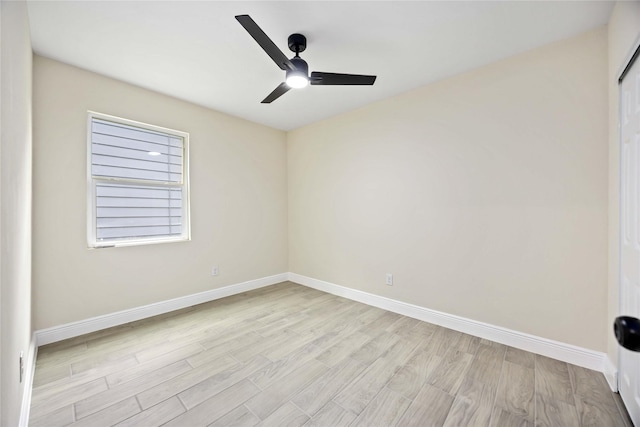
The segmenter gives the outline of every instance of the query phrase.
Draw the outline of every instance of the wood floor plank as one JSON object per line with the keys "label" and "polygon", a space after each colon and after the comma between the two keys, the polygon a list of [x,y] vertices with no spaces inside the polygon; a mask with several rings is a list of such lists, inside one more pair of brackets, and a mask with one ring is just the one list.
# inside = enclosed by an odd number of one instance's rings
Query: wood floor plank
{"label": "wood floor plank", "polygon": [[169,421],[186,412],[186,410],[177,397],[173,397],[162,402],[116,424],[117,427],[129,427],[152,426],[159,426]]}
{"label": "wood floor plank", "polygon": [[385,331],[397,334],[397,335],[402,336],[406,335],[412,329],[417,325],[420,321],[416,319],[404,316],[399,316],[399,318],[385,329]]}
{"label": "wood floor plank", "polygon": [[[102,363],[96,363],[94,367],[89,369],[83,370],[79,373],[75,373],[37,388],[34,391],[31,403],[37,405],[40,400],[47,400],[51,395],[63,393],[65,391],[81,385],[104,377],[114,373],[122,372],[123,370],[136,369],[140,366],[135,357],[131,356],[119,359],[103,361]],[[69,365],[65,368],[69,369]]]}
{"label": "wood floor plank", "polygon": [[471,378],[467,378],[461,387],[452,405],[444,424],[445,427],[471,426],[481,427],[490,425],[493,406],[495,399],[495,390],[490,386],[484,383]]}
{"label": "wood floor plank", "polygon": [[386,388],[383,388],[377,396],[370,402],[353,423],[352,426],[356,426],[367,427],[376,425],[387,426],[394,426],[405,412],[411,403],[411,401],[400,394]]}
{"label": "wood floor plank", "polygon": [[527,368],[534,368],[535,362],[535,354],[522,350],[511,347],[507,347],[507,350],[505,356],[505,361],[523,366]]}
{"label": "wood floor plank", "polygon": [[164,355],[133,366],[129,368],[123,366],[118,370],[107,375],[106,378],[109,387],[114,387],[118,385],[148,374],[156,370],[173,363],[178,362],[188,357],[202,352],[203,347],[196,343],[181,347],[169,352]]}
{"label": "wood floor plank", "polygon": [[264,421],[268,416],[294,396],[297,392],[305,387],[328,370],[328,367],[315,360],[310,360],[282,379],[281,382],[270,386],[266,388],[261,392],[247,401],[245,406]]}
{"label": "wood floor plank", "polygon": [[229,356],[223,356],[205,365],[188,370],[178,375],[176,375],[156,385],[146,388],[144,391],[137,393],[137,398],[142,409],[147,409],[168,398],[176,395],[225,370],[234,366],[241,365],[235,359]]}
{"label": "wood floor plank", "polygon": [[199,405],[180,415],[163,426],[169,427],[205,426],[213,423],[247,401],[247,400],[261,392],[260,390],[248,380],[243,380],[208,399]]}
{"label": "wood floor plank", "polygon": [[322,351],[340,342],[357,331],[355,327],[347,322],[345,325],[342,321],[338,323],[339,326],[334,327],[327,329],[325,333],[318,335],[314,335],[314,339],[310,342],[314,345],[322,349]]}
{"label": "wood floor plank", "polygon": [[452,345],[449,351],[458,351],[473,355],[477,353],[478,348],[480,344],[480,338],[464,333],[460,333],[460,337],[454,345]]}
{"label": "wood floor plank", "polygon": [[496,401],[495,405],[509,413],[524,419],[532,423],[534,422],[534,411],[535,407],[534,394],[534,369],[509,362],[504,362],[502,373],[498,387]]}
{"label": "wood floor plank", "polygon": [[433,335],[440,327],[423,321],[419,321],[414,327],[405,330],[395,331],[396,334],[405,338],[415,340],[421,343],[426,347],[430,345],[430,341]]}
{"label": "wood floor plank", "polygon": [[141,410],[134,396],[116,403],[104,409],[71,424],[71,426],[76,427],[112,426],[132,416],[141,412]]}
{"label": "wood floor plank", "polygon": [[356,332],[346,337],[341,341],[327,349],[316,358],[318,360],[331,367],[337,365],[345,359],[351,354],[371,340],[369,336],[360,332]]}
{"label": "wood floor plank", "polygon": [[427,379],[428,383],[450,394],[455,395],[465,378],[466,374],[474,357],[466,352],[458,351],[447,353],[440,361],[437,367],[433,369]]}
{"label": "wood floor plank", "polygon": [[[322,328],[327,322],[327,320],[319,316],[310,316],[309,318],[292,326],[288,329],[300,335],[314,334],[314,330],[318,328]],[[339,310],[338,312],[332,313],[334,315],[340,314]],[[344,310],[348,309],[348,306],[340,309]]]}
{"label": "wood floor plank", "polygon": [[429,340],[427,350],[441,357],[446,356],[451,349],[455,346],[457,347],[457,342],[461,339],[462,335],[461,333],[453,330],[442,327],[437,327]]}
{"label": "wood floor plank", "polygon": [[166,355],[168,353],[173,351],[177,348],[196,344],[197,338],[193,336],[192,338],[173,341],[165,340],[163,342],[155,344],[150,343],[143,348],[138,349],[134,354],[139,363],[144,363]]}
{"label": "wood floor plank", "polygon": [[453,403],[454,397],[435,387],[426,383],[406,411],[398,423],[399,426],[443,426]]}
{"label": "wood floor plank", "polygon": [[[307,320],[310,318],[309,314],[299,311],[295,311],[274,321],[264,320],[268,318],[261,318],[259,322],[262,326],[255,329],[253,331],[264,337],[268,337],[276,335],[280,332],[290,328],[294,325]],[[273,313],[272,315],[282,315],[279,313]]]}
{"label": "wood floor plank", "polygon": [[104,360],[98,359],[87,361],[89,360],[84,360],[71,364],[71,376],[77,378],[83,374],[94,377],[99,376],[103,376],[111,372],[124,368],[138,365],[138,360],[132,355],[131,354],[113,359],[109,358]]}
{"label": "wood floor plank", "polygon": [[[253,311],[245,309],[245,312],[233,313],[231,307],[228,307],[229,312],[224,318],[215,320],[207,319],[197,321],[195,326],[189,327],[185,329],[183,325],[179,328],[175,327],[175,333],[168,335],[172,342],[187,344],[196,341],[206,349],[224,342],[230,342],[234,339],[249,332],[253,332],[256,326],[256,322],[246,317],[247,315],[246,311],[253,315]],[[222,313],[216,313],[219,317]]]}
{"label": "wood floor plank", "polygon": [[316,336],[312,335],[305,335],[303,336],[295,334],[285,343],[278,346],[272,346],[269,348],[264,350],[261,354],[273,361],[283,360],[292,357],[297,351],[301,354],[311,352],[313,347],[316,346],[312,343],[316,340]]}
{"label": "wood floor plank", "polygon": [[364,409],[375,397],[379,393],[390,378],[395,374],[396,368],[395,364],[389,362],[383,358],[379,358],[371,364],[357,377],[342,390],[333,400],[342,407],[359,415]]}
{"label": "wood floor plank", "polygon": [[265,419],[261,425],[263,427],[299,427],[305,424],[310,418],[292,403],[287,402]]}
{"label": "wood floor plank", "polygon": [[506,348],[485,345],[480,344],[468,370],[466,377],[478,382],[486,384],[495,389],[497,388],[502,369]]}
{"label": "wood floor plank", "polygon": [[354,313],[357,313],[357,317],[354,318],[353,321],[354,326],[358,329],[365,327],[383,315],[386,311],[379,308],[359,303],[354,302],[350,302],[352,305]]}
{"label": "wood floor plank", "polygon": [[338,405],[331,401],[318,410],[311,420],[305,424],[305,427],[346,427],[351,425],[357,416],[351,412],[344,409]]}
{"label": "wood floor plank", "polygon": [[[38,353],[38,359],[36,363],[36,367],[44,368],[49,367],[63,365],[68,366],[72,363],[84,357],[88,350],[86,342],[88,338],[86,335],[85,337],[66,340],[61,342],[47,345],[40,347]],[[78,341],[78,339],[84,339],[84,341]]]}
{"label": "wood floor plank", "polygon": [[399,337],[398,341],[389,348],[381,357],[387,361],[390,365],[394,366],[396,370],[405,365],[418,351],[419,343]]}
{"label": "wood floor plank", "polygon": [[52,412],[86,398],[90,399],[91,397],[101,393],[107,391],[108,387],[104,378],[99,378],[88,383],[78,385],[64,391],[64,393],[54,394],[43,399],[39,399],[34,402],[31,408],[31,412],[30,416],[34,418],[39,418],[44,416],[48,413]]}
{"label": "wood floor plank", "polygon": [[577,412],[582,424],[586,426],[607,425],[624,425],[624,420],[618,410],[612,394],[606,381],[602,373],[573,365],[568,365],[569,374],[574,392],[574,399]]}
{"label": "wood floor plank", "polygon": [[271,308],[262,311],[265,312],[260,316],[254,317],[250,319],[258,322],[259,328],[262,328],[262,332],[269,333],[269,326],[274,325],[276,330],[282,330],[276,326],[281,321],[291,317],[305,318],[308,317],[296,308],[298,307],[292,305],[291,307],[278,310],[274,310]]}
{"label": "wood floor plank", "polygon": [[438,356],[422,351],[418,351],[408,362],[408,363],[398,370],[390,380],[386,387],[401,394],[410,400],[414,399],[419,392],[429,376],[432,372],[440,363],[442,359]]}
{"label": "wood floor plank", "polygon": [[579,426],[581,423],[575,406],[560,400],[557,400],[547,395],[540,394],[536,394],[536,426],[546,426],[550,427],[557,426]]}
{"label": "wood floor plank", "polygon": [[257,371],[272,363],[262,355],[259,355],[245,363],[235,365],[207,378],[191,387],[178,394],[178,396],[188,410],[192,408],[234,384],[248,377]]}
{"label": "wood floor plank", "polygon": [[322,408],[348,384],[355,378],[365,369],[365,365],[352,359],[345,359],[343,362],[330,369],[311,383],[294,397],[291,401],[308,414],[313,415]]}
{"label": "wood floor plank", "polygon": [[624,425],[624,424],[616,407],[607,403],[603,403],[597,399],[587,398],[579,395],[575,395],[576,409],[582,426],[596,427],[597,426],[615,426]]}
{"label": "wood floor plank", "polygon": [[480,339],[480,344],[485,345],[487,345],[499,348],[506,349],[508,348],[508,346],[504,344],[503,344],[483,338]]}
{"label": "wood floor plank", "polygon": [[155,371],[149,375],[137,378],[128,382],[75,402],[76,419],[81,419],[121,401],[133,396],[167,380],[190,370],[191,368],[185,360],[166,366]]}
{"label": "wood floor plank", "polygon": [[368,364],[375,360],[379,357],[400,340],[400,336],[388,332],[384,332],[379,334],[363,346],[352,353],[350,357],[365,364]]}
{"label": "wood floor plank", "polygon": [[[348,325],[348,319],[353,318],[354,314],[352,311],[353,307],[346,299],[338,298],[336,302],[332,306],[328,304],[320,310],[310,311],[312,310],[306,310],[305,312],[316,318],[322,318],[328,309],[332,310],[332,316],[328,319],[325,317],[323,322],[307,322],[308,326],[302,329],[292,328],[293,330],[302,335],[310,334],[315,335],[321,335],[334,330],[338,330]],[[297,325],[303,325],[301,323]]]}
{"label": "wood floor plank", "polygon": [[[361,332],[369,335],[373,338],[379,336],[381,330],[386,330],[396,323],[402,316],[396,313],[388,312],[384,312],[382,316],[380,316],[370,323],[364,327],[360,329]],[[393,333],[395,331],[392,330],[387,332]]]}
{"label": "wood floor plank", "polygon": [[44,414],[39,417],[30,417],[29,424],[30,427],[53,427],[66,426],[74,422],[74,414],[73,405],[68,405],[61,408]]}
{"label": "wood floor plank", "polygon": [[262,421],[245,406],[241,405],[208,426],[211,427],[251,427],[259,424]]}
{"label": "wood floor plank", "polygon": [[201,352],[187,358],[188,363],[195,368],[214,360],[221,356],[234,351],[248,347],[256,343],[266,342],[266,338],[263,337],[252,331],[229,340],[221,342],[217,345],[212,346]]}
{"label": "wood floor plank", "polygon": [[492,415],[491,426],[494,427],[533,427],[534,425],[532,422],[499,407],[495,407]]}
{"label": "wood floor plank", "polygon": [[[43,401],[48,400],[51,396],[66,392],[68,390],[72,390],[82,385],[102,378],[112,370],[117,370],[119,366],[111,366],[111,369],[97,370],[99,372],[88,371],[75,375],[70,375],[66,377],[49,383],[34,390],[32,401],[32,405],[37,406]],[[127,363],[124,367],[129,366]]]}
{"label": "wood floor plank", "polygon": [[327,339],[331,337],[335,337],[336,343],[339,339],[358,331],[359,331],[361,327],[358,322],[352,321],[358,317],[354,313],[346,312],[342,312],[331,316],[331,318],[318,324],[311,329],[305,332],[305,334],[314,337],[319,340]]}
{"label": "wood floor plank", "polygon": [[70,365],[61,364],[63,365],[57,365],[47,366],[37,365],[35,369],[33,388],[36,389],[44,387],[54,382],[65,379],[70,377],[71,373]]}
{"label": "wood floor plank", "polygon": [[84,357],[80,360],[70,363],[72,375],[77,374],[94,369],[98,369],[114,365],[117,366],[124,364],[131,366],[138,362],[134,355],[130,354],[130,350],[125,345],[121,349],[114,351],[110,350],[104,353],[94,349],[96,356]]}
{"label": "wood floor plank", "polygon": [[595,397],[604,402],[610,402],[614,404],[612,396],[607,382],[603,374],[592,370],[573,365],[568,365],[568,369],[574,393],[580,396],[590,398]]}
{"label": "wood floor plank", "polygon": [[86,343],[88,352],[95,350],[97,350],[101,352],[107,350],[120,347],[124,345],[133,345],[139,338],[134,327],[131,324],[124,328],[119,333],[111,334],[87,339]]}
{"label": "wood floor plank", "polygon": [[206,349],[225,343],[231,343],[239,337],[251,332],[256,333],[257,326],[262,325],[258,322],[246,317],[246,314],[238,313],[229,313],[228,318],[221,321],[216,322],[201,333],[198,342]]}
{"label": "wood floor plank", "polygon": [[230,351],[230,354],[241,362],[245,362],[258,355],[268,352],[273,349],[275,349],[301,337],[297,334],[289,330],[286,330],[281,333],[272,337],[265,337],[238,350],[234,350]]}
{"label": "wood floor plank", "polygon": [[566,363],[543,356],[535,355],[535,385],[537,393],[548,397],[552,400],[562,401],[570,405],[574,405],[573,389],[571,383],[568,368]]}
{"label": "wood floor plank", "polygon": [[[73,338],[45,345],[38,348],[38,358],[36,362],[36,366],[43,366],[57,364],[68,361],[71,356],[82,354],[87,351],[87,340],[90,340],[89,334],[82,336]],[[111,334],[117,334],[117,331],[112,331]],[[111,330],[103,330],[107,332]],[[63,364],[68,365],[68,363]]]}

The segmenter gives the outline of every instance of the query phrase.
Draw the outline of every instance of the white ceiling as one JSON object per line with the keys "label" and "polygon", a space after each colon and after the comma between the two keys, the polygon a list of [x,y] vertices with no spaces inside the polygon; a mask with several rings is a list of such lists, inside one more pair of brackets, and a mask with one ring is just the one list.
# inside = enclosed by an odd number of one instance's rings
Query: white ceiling
{"label": "white ceiling", "polygon": [[[613,6],[612,2],[586,1],[474,1],[464,2],[442,1],[258,1],[254,2],[236,1],[28,1],[33,50],[38,54],[217,110],[283,130],[291,130],[504,58],[605,25]],[[284,74],[233,17],[239,14],[249,14],[289,58],[294,55],[287,48],[287,36],[298,31],[308,38],[307,49],[301,56],[309,63],[310,71],[374,74],[379,77],[373,87],[315,86],[290,91],[272,104],[259,104],[284,78]]]}

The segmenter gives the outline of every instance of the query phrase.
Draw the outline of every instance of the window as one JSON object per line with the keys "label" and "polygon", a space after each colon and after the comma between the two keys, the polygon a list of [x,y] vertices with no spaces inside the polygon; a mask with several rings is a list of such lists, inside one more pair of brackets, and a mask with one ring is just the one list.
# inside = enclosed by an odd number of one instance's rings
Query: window
{"label": "window", "polygon": [[106,247],[189,240],[188,133],[181,132],[96,113],[89,112],[88,129],[88,202],[89,206],[88,235],[88,247]]}

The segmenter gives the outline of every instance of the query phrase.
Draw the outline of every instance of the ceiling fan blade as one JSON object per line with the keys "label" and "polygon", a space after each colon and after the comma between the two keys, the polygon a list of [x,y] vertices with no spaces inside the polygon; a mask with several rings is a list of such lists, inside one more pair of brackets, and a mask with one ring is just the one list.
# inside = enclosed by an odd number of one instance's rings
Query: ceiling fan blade
{"label": "ceiling fan blade", "polygon": [[290,86],[289,86],[284,82],[283,82],[266,97],[261,103],[270,103],[277,99],[288,91],[290,90]]}
{"label": "ceiling fan blade", "polygon": [[310,85],[373,85],[376,79],[376,76],[366,75],[344,74],[338,73],[314,72],[311,73],[310,80]]}
{"label": "ceiling fan blade", "polygon": [[235,17],[237,20],[282,70],[294,70],[295,68],[286,56],[262,30],[249,15],[239,15]]}

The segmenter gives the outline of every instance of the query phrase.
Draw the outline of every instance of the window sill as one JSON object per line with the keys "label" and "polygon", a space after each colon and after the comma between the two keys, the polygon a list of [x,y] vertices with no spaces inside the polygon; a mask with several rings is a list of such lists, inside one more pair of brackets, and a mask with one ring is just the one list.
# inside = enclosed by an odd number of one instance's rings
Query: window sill
{"label": "window sill", "polygon": [[166,243],[187,242],[191,240],[190,235],[189,237],[152,239],[146,240],[119,241],[121,242],[101,242],[94,244],[89,244],[88,248],[89,250],[111,248],[121,247],[140,246],[158,244]]}

